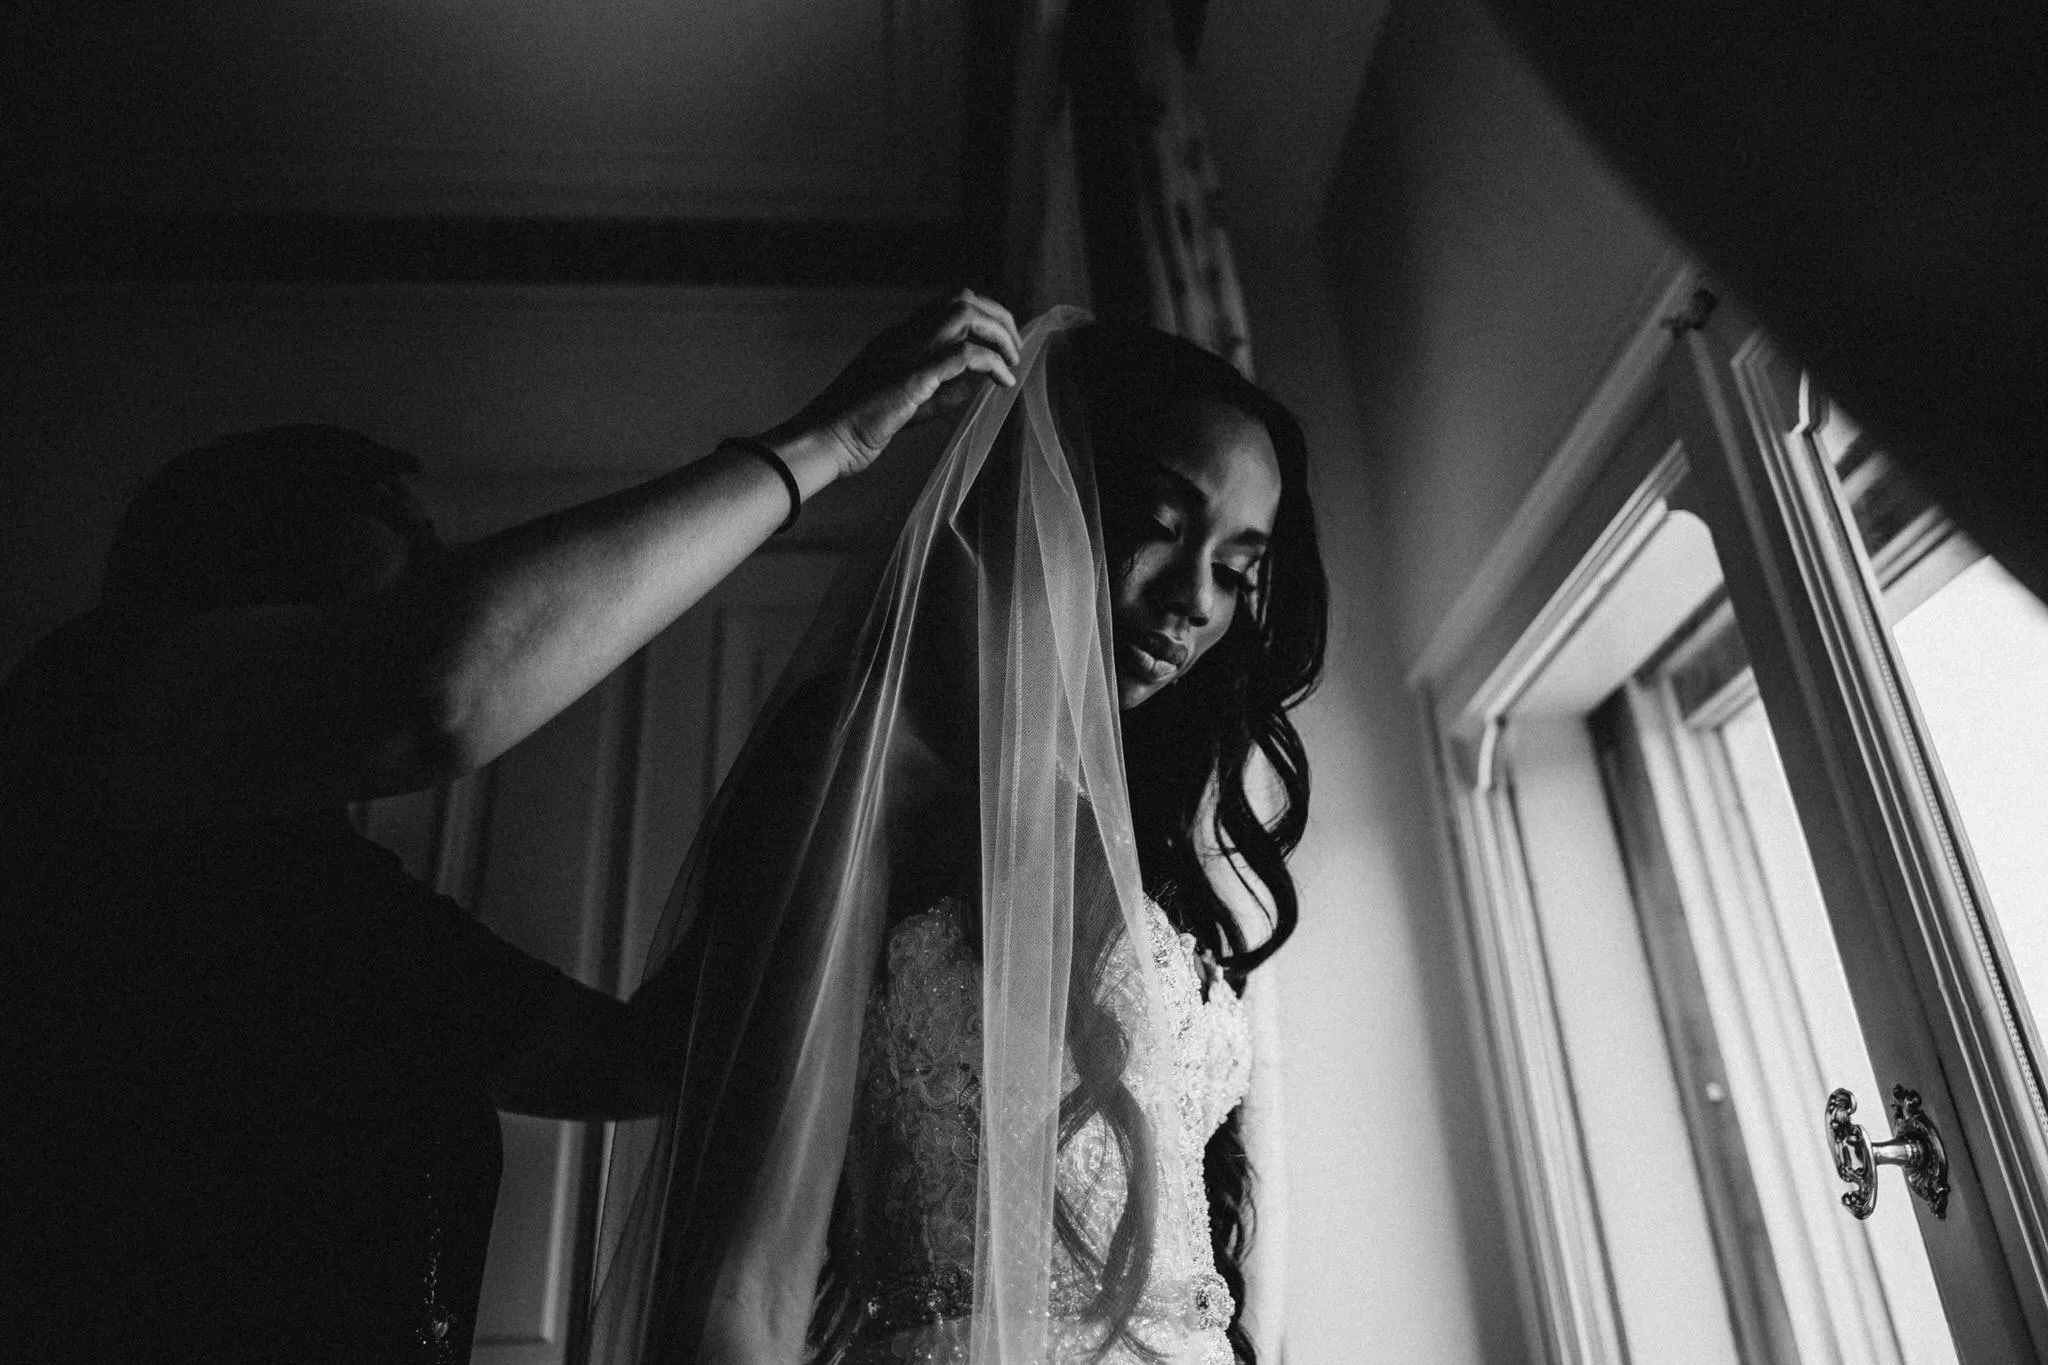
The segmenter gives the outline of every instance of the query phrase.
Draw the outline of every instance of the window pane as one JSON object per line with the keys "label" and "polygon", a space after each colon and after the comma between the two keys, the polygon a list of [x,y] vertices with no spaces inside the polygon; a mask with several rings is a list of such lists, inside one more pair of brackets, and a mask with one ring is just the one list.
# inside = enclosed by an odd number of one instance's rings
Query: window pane
{"label": "window pane", "polygon": [[1874,1142],[1890,1136],[1888,1093],[1879,1089],[1794,801],[1731,605],[1705,606],[1594,719],[1595,740],[1604,749],[1610,796],[1690,1127],[1746,1361],[1761,1365],[1953,1365],[1957,1357],[1908,1191],[1896,1178],[1881,1183],[1874,1217],[1859,1222],[1845,1209],[1824,1122],[1825,1099],[1836,1086],[1849,1089],[1859,1100],[1858,1120]]}
{"label": "window pane", "polygon": [[[1874,1139],[1889,1129],[1884,1098],[1869,1065],[1819,889],[1764,709],[1753,697],[1713,728],[1737,799],[1744,831],[1756,857],[1774,925],[1805,1017],[1807,1039],[1825,1084],[1848,1087],[1859,1099],[1858,1119]],[[1901,1182],[1881,1183],[1878,1211],[1865,1226],[1902,1360],[1916,1364],[1954,1361],[1956,1357],[1906,1193]],[[1792,1172],[1805,1186],[1798,1195],[1803,1206],[1843,1190],[1833,1173],[1816,1103],[1803,1093],[1807,1109],[1781,1115],[1804,1159]],[[1798,1142],[1797,1127],[1807,1122],[1810,1141]],[[1829,1216],[1846,1220],[1846,1211],[1834,1208]]]}
{"label": "window pane", "polygon": [[[2041,836],[2048,805],[2048,611],[1956,530],[1939,507],[1919,493],[1881,450],[1808,380],[1803,401],[1811,424],[1806,428],[1854,514],[1861,545],[1880,590],[1883,611],[1946,796],[1936,814],[1950,825],[1981,916],[1969,941],[1985,945],[1993,979],[2003,983],[2014,1027],[2025,1040],[2026,1062],[2041,1077],[2041,1017],[2034,1011],[2048,1004],[2048,840]],[[2048,1121],[2036,1100],[2037,1119]]]}
{"label": "window pane", "polygon": [[2048,611],[1991,559],[1983,556],[1914,609],[1894,629],[1895,638],[2006,947],[2006,965],[2018,979],[2017,1006],[2048,1001],[2048,745]]}

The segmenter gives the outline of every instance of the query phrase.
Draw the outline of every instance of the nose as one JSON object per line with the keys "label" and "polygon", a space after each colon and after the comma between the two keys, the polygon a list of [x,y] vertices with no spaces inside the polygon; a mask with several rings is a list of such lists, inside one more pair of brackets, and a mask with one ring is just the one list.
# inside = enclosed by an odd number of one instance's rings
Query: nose
{"label": "nose", "polygon": [[1213,581],[1203,557],[1190,555],[1177,555],[1162,583],[1164,604],[1171,612],[1183,618],[1189,626],[1197,629],[1207,626],[1215,615],[1220,588]]}

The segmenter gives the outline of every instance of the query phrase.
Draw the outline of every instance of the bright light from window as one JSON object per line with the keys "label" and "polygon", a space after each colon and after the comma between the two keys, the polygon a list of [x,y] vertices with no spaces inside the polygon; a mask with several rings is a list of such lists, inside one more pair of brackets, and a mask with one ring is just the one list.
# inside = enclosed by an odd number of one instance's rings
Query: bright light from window
{"label": "bright light from window", "polygon": [[[1821,893],[1762,702],[1752,699],[1718,726],[1745,825],[1756,852],[1788,970],[1804,1010],[1809,1039],[1827,1086],[1848,1086],[1861,1102],[1860,1123],[1884,1131],[1886,1094],[1871,1071]],[[1903,1188],[1883,1190],[1875,1216],[1861,1226],[1884,1287],[1891,1329],[1902,1360],[1909,1365],[1954,1365],[1956,1354],[1908,1198]],[[1811,1087],[1777,1112],[1787,1151],[1796,1154],[1792,1174],[1799,1183],[1797,1213],[1810,1217],[1818,1212],[1835,1221],[1827,1231],[1837,1235],[1846,1231],[1837,1199],[1842,1189],[1827,1161]],[[1837,1324],[1855,1359],[1852,1323]],[[1766,1208],[1766,1216],[1788,1221],[1791,1211]],[[1773,1235],[1789,1249],[1796,1243],[1789,1231]],[[1882,1324],[1873,1316],[1867,1328],[1882,1331]]]}
{"label": "bright light from window", "polygon": [[2048,1003],[2048,611],[1987,556],[1960,574],[1913,611],[1894,629],[1896,638],[2008,948],[2009,964],[2036,1012]]}

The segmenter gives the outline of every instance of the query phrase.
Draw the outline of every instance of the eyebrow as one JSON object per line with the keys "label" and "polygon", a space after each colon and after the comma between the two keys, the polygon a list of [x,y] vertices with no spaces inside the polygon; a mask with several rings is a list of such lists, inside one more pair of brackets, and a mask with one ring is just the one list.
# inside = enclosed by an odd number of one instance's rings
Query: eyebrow
{"label": "eyebrow", "polygon": [[[1152,467],[1156,478],[1169,489],[1173,501],[1206,509],[1209,502],[1207,495],[1198,485],[1184,475],[1162,464]],[[1225,545],[1239,545],[1262,553],[1270,545],[1270,537],[1265,533],[1249,527],[1226,539]]]}

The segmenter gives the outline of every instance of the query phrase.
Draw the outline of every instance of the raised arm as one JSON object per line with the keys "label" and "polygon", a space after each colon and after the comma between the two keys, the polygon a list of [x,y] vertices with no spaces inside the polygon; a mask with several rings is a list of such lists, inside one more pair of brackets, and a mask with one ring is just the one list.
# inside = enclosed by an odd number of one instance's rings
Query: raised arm
{"label": "raised arm", "polygon": [[[107,799],[118,816],[139,822],[255,819],[423,787],[486,763],[557,714],[701,598],[775,530],[789,509],[786,487],[767,461],[728,449],[613,495],[520,525],[408,571],[387,587],[334,605],[259,607],[212,612],[181,623],[140,667],[98,758]],[[922,310],[877,338],[815,402],[761,439],[781,455],[805,496],[867,467],[902,427],[922,413],[958,404],[982,375],[1012,384],[1018,341],[1014,321],[1000,305],[966,292]]]}

